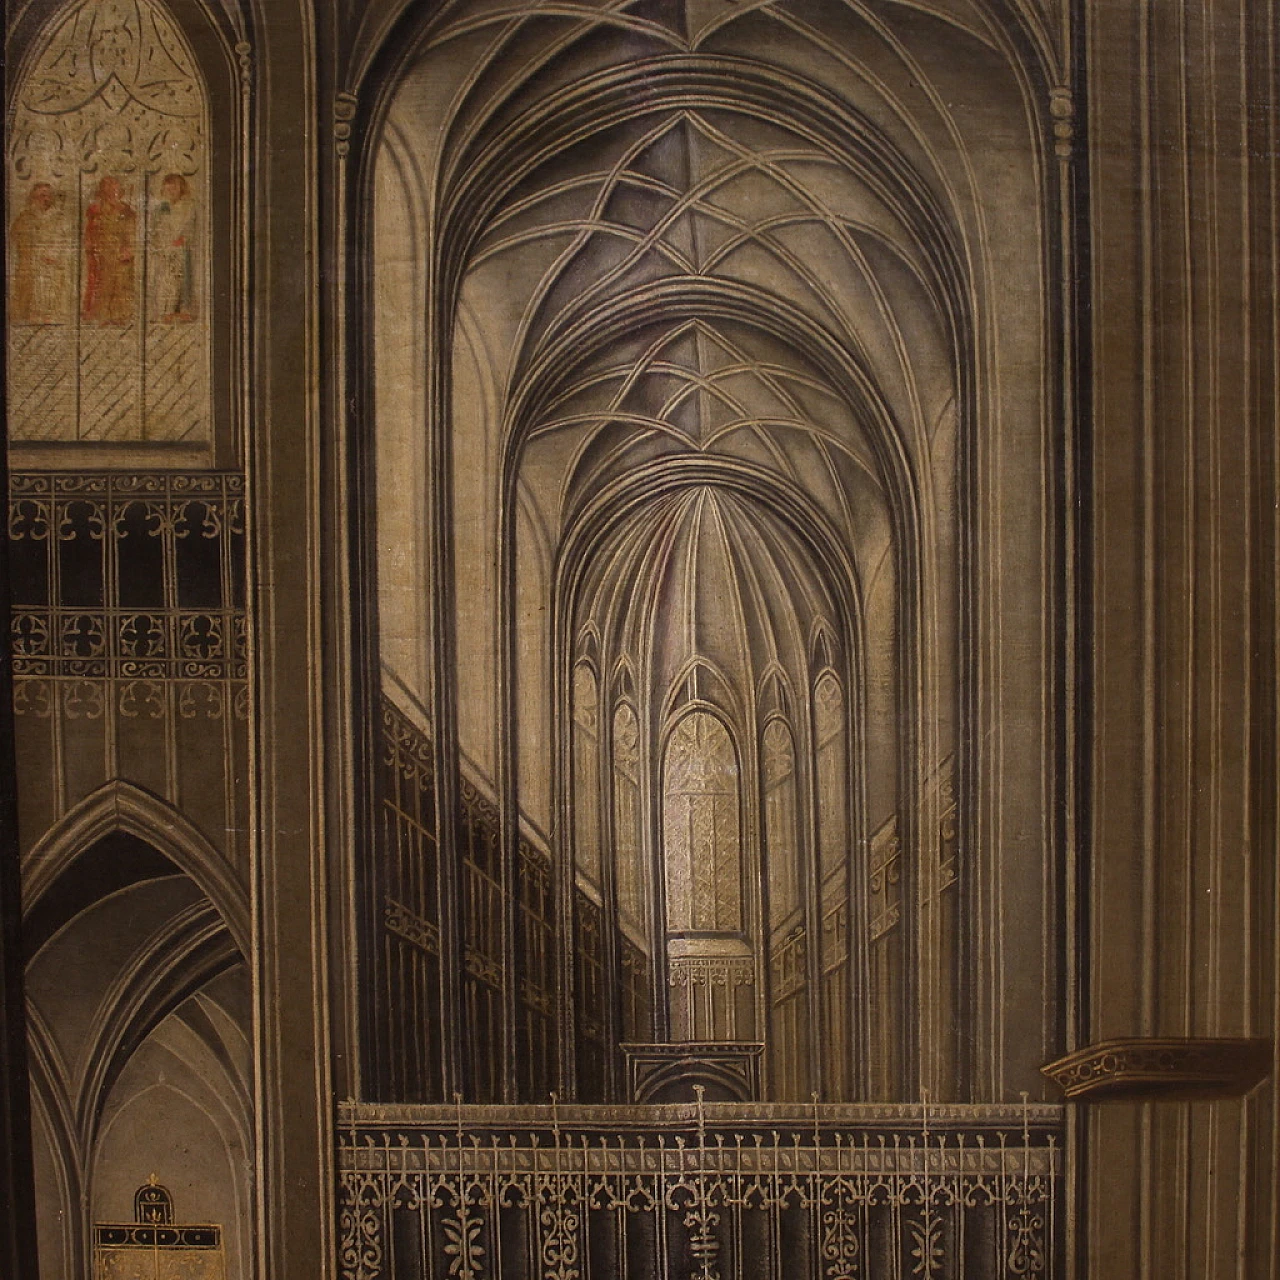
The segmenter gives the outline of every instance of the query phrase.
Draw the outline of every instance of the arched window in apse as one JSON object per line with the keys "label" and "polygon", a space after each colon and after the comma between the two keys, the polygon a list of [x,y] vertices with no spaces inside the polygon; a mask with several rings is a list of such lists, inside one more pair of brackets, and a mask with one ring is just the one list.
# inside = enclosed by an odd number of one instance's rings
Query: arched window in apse
{"label": "arched window in apse", "polygon": [[594,671],[588,663],[579,661],[574,670],[573,693],[573,719],[575,859],[578,871],[599,893],[601,883],[600,836],[600,767],[598,682]]}
{"label": "arched window in apse", "polygon": [[849,1024],[849,937],[847,907],[848,879],[850,872],[850,789],[845,702],[841,683],[829,669],[820,674],[814,686],[814,727],[816,744],[819,863],[822,923],[821,939],[822,1003],[826,1043],[831,1051],[823,1055],[827,1086],[835,1097],[848,1097],[852,1084],[851,1042],[852,1030]]}
{"label": "arched window in apse", "polygon": [[797,797],[796,762],[791,733],[783,720],[775,718],[768,723],[762,736],[762,765],[770,926],[774,929],[784,926],[800,908],[802,900],[797,838]]}
{"label": "arched window in apse", "polygon": [[740,772],[734,744],[725,725],[709,712],[693,711],[680,720],[670,737],[665,751],[662,788],[662,824],[669,1001],[669,1035],[674,1042],[750,1040],[755,1034],[754,1000],[756,957],[745,927]]}
{"label": "arched window in apse", "polygon": [[642,817],[640,782],[640,731],[636,714],[629,702],[619,702],[614,713],[612,729],[613,786],[613,851],[619,923],[623,937],[623,1033],[626,1041],[647,1041],[652,1035],[651,1001],[649,987],[651,964],[648,881],[643,864]]}
{"label": "arched window in apse", "polygon": [[814,725],[816,741],[820,859],[821,872],[824,879],[845,864],[848,857],[848,782],[844,700],[840,683],[833,673],[826,671],[819,676],[814,690]]}
{"label": "arched window in apse", "polygon": [[798,832],[798,796],[796,758],[791,731],[781,718],[770,719],[760,739],[765,836],[765,870],[769,902],[769,950],[773,964],[771,1013],[768,1040],[772,1096],[783,1099],[803,1097],[808,1029],[802,915],[804,900]]}
{"label": "arched window in apse", "polygon": [[696,710],[680,721],[667,745],[663,784],[667,922],[668,932],[739,932],[743,929],[742,907],[739,780],[736,754],[726,727],[713,715]]}
{"label": "arched window in apse", "polygon": [[136,442],[206,444],[211,437],[209,290],[209,252],[204,230],[208,196],[207,95],[191,54],[173,22],[152,0],[82,0],[56,17],[17,94],[7,147],[10,208],[8,281],[10,438],[16,442]]}
{"label": "arched window in apse", "polygon": [[638,939],[644,939],[649,931],[646,926],[645,881],[642,867],[640,785],[639,727],[636,715],[630,704],[620,703],[614,714],[612,740],[614,770],[613,789],[613,836],[619,916],[624,930]]}

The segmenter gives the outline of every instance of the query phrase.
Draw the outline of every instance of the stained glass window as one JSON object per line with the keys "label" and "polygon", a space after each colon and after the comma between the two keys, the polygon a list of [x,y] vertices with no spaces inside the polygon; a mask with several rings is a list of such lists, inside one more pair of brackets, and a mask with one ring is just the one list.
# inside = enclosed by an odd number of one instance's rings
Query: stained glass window
{"label": "stained glass window", "polygon": [[776,926],[788,918],[800,905],[800,881],[798,865],[796,760],[791,733],[783,721],[775,719],[769,722],[762,736],[762,759],[768,886],[771,923]]}
{"label": "stained glass window", "polygon": [[694,711],[683,718],[672,733],[666,749],[663,785],[663,830],[666,883],[667,928],[670,932],[695,931],[730,932],[743,929],[741,875],[739,771],[735,750],[726,727],[709,712]]}
{"label": "stained glass window", "polygon": [[10,210],[8,279],[10,435],[15,442],[208,442],[211,436],[208,253],[205,220],[208,196],[207,100],[200,76],[176,26],[152,0],[82,0],[57,17],[20,88],[9,132],[8,169]]}
{"label": "stained glass window", "polygon": [[640,794],[639,789],[639,727],[635,712],[628,703],[620,703],[614,714],[612,739],[614,770],[613,803],[615,865],[619,912],[623,924],[636,936],[645,937],[645,878],[642,863]]}
{"label": "stained glass window", "polygon": [[821,854],[821,866],[824,876],[843,864],[848,856],[848,785],[846,759],[844,703],[841,686],[833,673],[824,672],[816,682],[814,718],[817,747],[819,838]]}
{"label": "stained glass window", "polygon": [[593,670],[586,662],[575,666],[573,690],[575,855],[579,871],[597,888],[601,882],[600,849],[600,784],[598,682]]}

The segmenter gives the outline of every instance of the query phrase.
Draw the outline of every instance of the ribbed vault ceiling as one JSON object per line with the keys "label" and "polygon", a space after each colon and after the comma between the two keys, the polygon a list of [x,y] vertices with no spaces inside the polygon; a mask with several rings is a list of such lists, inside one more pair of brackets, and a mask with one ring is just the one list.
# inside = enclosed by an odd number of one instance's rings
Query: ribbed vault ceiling
{"label": "ribbed vault ceiling", "polygon": [[[459,740],[465,755],[495,773],[509,724],[516,723],[520,804],[550,823],[545,744],[555,736],[553,626],[570,647],[588,621],[602,630],[602,669],[624,655],[649,667],[636,678],[661,700],[690,661],[721,669],[745,706],[772,665],[802,689],[813,665],[804,651],[819,620],[836,639],[848,678],[864,688],[873,776],[887,784],[877,809],[893,805],[895,718],[916,647],[949,644],[951,599],[923,584],[925,574],[950,577],[959,419],[971,410],[972,386],[962,378],[977,332],[972,244],[982,241],[980,180],[969,159],[974,121],[952,113],[956,90],[988,74],[1009,102],[1008,64],[981,6],[817,0],[502,4],[471,1],[439,7],[405,66],[384,134],[397,177],[382,188],[404,249],[384,241],[384,262],[412,253],[428,260],[405,300],[427,297],[422,378],[425,432],[442,421],[454,466],[439,536],[449,542],[457,645],[469,654],[458,675]],[[822,538],[797,536],[799,512],[821,527]],[[930,64],[921,54],[945,47],[949,58]]]}
{"label": "ribbed vault ceiling", "polygon": [[[813,567],[813,555],[781,523],[738,494],[714,487],[694,486],[643,505],[628,516],[594,558],[584,587],[580,626],[595,624],[606,654],[626,656],[642,688],[654,690],[659,696],[677,689],[700,661],[732,691],[739,712],[772,671],[783,673],[790,689],[805,689],[814,637],[822,626],[829,631],[837,612]],[[712,701],[724,701],[704,686],[698,693]]]}
{"label": "ribbed vault ceiling", "polygon": [[[851,165],[781,125],[750,116],[682,107],[655,117],[644,113],[555,153],[517,185],[490,219],[469,261],[461,298],[472,329],[480,334],[511,457],[537,479],[528,489],[555,539],[581,496],[640,462],[671,454],[705,454],[749,460],[795,485],[841,526],[869,572],[884,548],[884,455],[903,448],[917,455],[954,396],[947,351],[947,325],[931,267],[899,211]],[[856,372],[843,380],[830,368],[834,357]],[[824,345],[837,356],[816,362],[813,349]]]}

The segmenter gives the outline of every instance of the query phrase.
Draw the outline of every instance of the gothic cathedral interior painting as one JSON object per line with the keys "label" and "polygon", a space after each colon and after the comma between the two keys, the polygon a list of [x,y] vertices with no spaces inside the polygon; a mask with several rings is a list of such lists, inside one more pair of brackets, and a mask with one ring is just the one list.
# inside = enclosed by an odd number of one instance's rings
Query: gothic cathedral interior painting
{"label": "gothic cathedral interior painting", "polygon": [[0,690],[0,1277],[36,1280],[1280,1280],[1280,846],[1277,842],[1280,524],[1280,0],[9,0],[5,22],[6,665]]}

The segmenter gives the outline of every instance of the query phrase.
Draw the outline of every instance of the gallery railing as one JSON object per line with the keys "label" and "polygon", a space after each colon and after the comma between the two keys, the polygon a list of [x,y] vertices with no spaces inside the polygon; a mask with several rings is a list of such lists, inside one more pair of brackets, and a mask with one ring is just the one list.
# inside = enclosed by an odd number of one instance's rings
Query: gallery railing
{"label": "gallery railing", "polygon": [[340,1271],[346,1280],[666,1280],[995,1280],[1056,1277],[1062,1164],[1061,1109],[1053,1106],[704,1104],[654,1106],[389,1106],[344,1103],[339,1116]]}

